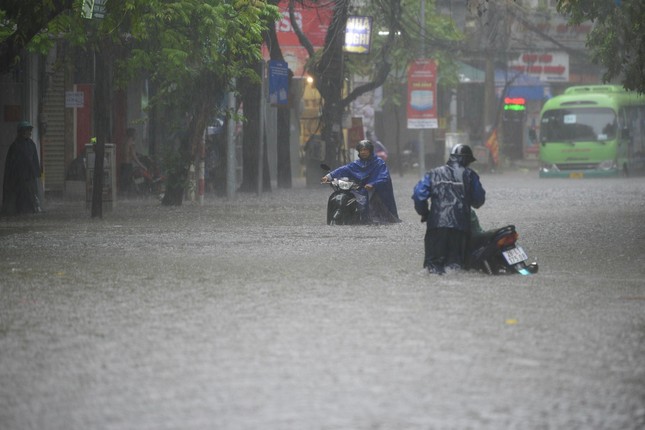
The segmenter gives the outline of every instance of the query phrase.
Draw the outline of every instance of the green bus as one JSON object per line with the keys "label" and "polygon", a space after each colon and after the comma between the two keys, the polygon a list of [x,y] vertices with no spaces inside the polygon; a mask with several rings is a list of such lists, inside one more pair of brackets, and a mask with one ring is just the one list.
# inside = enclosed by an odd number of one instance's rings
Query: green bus
{"label": "green bus", "polygon": [[632,92],[625,91],[621,86],[613,85],[571,86],[561,95],[552,98],[545,103],[541,111],[540,134],[539,141],[540,177],[560,177],[570,178],[628,176],[632,174],[645,173],[645,97]]}

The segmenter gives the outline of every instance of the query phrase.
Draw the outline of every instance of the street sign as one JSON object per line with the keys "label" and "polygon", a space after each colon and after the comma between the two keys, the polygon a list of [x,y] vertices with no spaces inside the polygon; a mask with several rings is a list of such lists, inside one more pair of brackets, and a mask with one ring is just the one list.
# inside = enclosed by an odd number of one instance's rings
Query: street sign
{"label": "street sign", "polygon": [[105,16],[105,11],[107,0],[83,0],[82,11],[82,17],[89,19],[103,19]]}
{"label": "street sign", "polygon": [[65,91],[65,108],[83,108],[85,104],[84,101],[84,93],[80,91]]}
{"label": "street sign", "polygon": [[362,54],[369,54],[370,51],[371,41],[372,17],[362,16],[349,16],[346,23],[345,38],[345,42],[343,48],[343,52]]}

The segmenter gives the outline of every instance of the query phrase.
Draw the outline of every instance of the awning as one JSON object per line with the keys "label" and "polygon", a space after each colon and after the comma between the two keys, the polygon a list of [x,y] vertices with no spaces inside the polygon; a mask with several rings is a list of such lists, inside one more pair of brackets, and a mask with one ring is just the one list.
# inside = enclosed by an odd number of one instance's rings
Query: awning
{"label": "awning", "polygon": [[485,72],[481,70],[471,66],[465,63],[458,62],[459,69],[458,70],[458,74],[460,83],[483,83],[485,80]]}
{"label": "awning", "polygon": [[[544,100],[552,97],[550,84],[541,81],[536,77],[515,71],[495,70],[495,85],[497,98],[501,97],[504,88],[507,82],[510,82],[506,97],[521,97],[528,101],[531,100]],[[485,72],[481,70],[464,63],[459,63],[458,75],[460,83],[474,83],[483,84],[485,81]]]}
{"label": "awning", "polygon": [[528,101],[531,100],[543,100],[551,97],[551,88],[549,84],[541,81],[536,77],[514,71],[495,70],[495,84],[497,97],[501,97],[503,90],[507,83],[510,83],[506,95],[508,97],[521,97]]}

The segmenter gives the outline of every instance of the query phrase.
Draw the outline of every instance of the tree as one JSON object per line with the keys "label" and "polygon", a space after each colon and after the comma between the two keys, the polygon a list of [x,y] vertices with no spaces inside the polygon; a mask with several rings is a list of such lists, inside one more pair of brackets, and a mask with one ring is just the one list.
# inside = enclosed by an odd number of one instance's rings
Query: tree
{"label": "tree", "polygon": [[579,24],[588,20],[593,21],[595,25],[588,36],[587,45],[592,53],[592,61],[608,68],[602,79],[607,82],[618,78],[626,89],[645,93],[645,3],[641,0],[558,0],[557,10],[568,17],[570,24]]}
{"label": "tree", "polygon": [[[286,108],[280,107],[277,112],[277,182],[278,188],[291,188],[292,183],[291,170],[290,143],[290,114],[289,110],[290,106]],[[272,20],[264,33],[264,40],[269,51],[270,59],[275,60],[284,61],[284,57],[280,48],[276,31],[276,22]],[[290,69],[289,74],[288,87],[291,88],[293,73]],[[269,0],[269,3],[277,6],[280,0]]]}
{"label": "tree", "polygon": [[[81,14],[82,3],[75,0],[8,0],[0,12],[0,56],[2,60],[1,72],[6,72],[17,66],[24,51],[29,50],[45,54],[53,45],[57,36],[61,33],[78,45],[88,44],[90,52],[98,52],[98,45],[111,46],[110,32],[101,32],[100,24],[87,25]],[[91,217],[102,217],[103,166],[104,144],[109,139],[107,112],[109,112],[110,64],[104,56],[97,56],[101,79],[97,78],[97,96],[95,100],[96,133],[95,158]]]}
{"label": "tree", "polygon": [[141,8],[140,18],[132,24],[132,36],[138,42],[132,51],[132,56],[128,63],[130,68],[150,73],[156,89],[155,104],[171,106],[170,112],[174,112],[178,139],[174,166],[169,172],[163,205],[181,205],[186,184],[188,169],[202,141],[207,122],[218,113],[218,102],[223,94],[230,89],[230,83],[235,78],[258,80],[257,72],[252,68],[261,58],[262,31],[267,27],[267,22],[277,19],[277,9],[259,0],[240,0],[233,2],[218,0],[142,1],[137,0],[137,7]]}
{"label": "tree", "polygon": [[[78,1],[74,0],[4,0],[0,12],[0,75],[9,72],[18,62],[25,49],[36,36],[43,33],[51,22],[61,15],[74,9],[74,5],[78,6]],[[31,48],[37,48],[32,43]]]}
{"label": "tree", "polygon": [[[392,64],[392,69],[383,85],[383,102],[384,112],[389,112],[392,119],[396,138],[394,145],[399,172],[402,174],[400,131],[404,127],[405,119],[401,114],[401,107],[407,102],[402,96],[407,86],[407,67],[413,60],[423,57],[433,58],[440,66],[438,70],[438,88],[443,89],[455,88],[458,82],[456,67],[454,60],[456,53],[463,52],[462,38],[453,21],[441,15],[433,13],[426,14],[426,21],[423,27],[418,12],[422,8],[419,0],[406,3],[406,11],[402,16],[397,28],[406,28],[406,33],[399,32],[387,56]],[[380,18],[377,22],[378,28],[390,28],[388,20],[393,18],[393,14],[387,12],[383,17],[375,11],[366,11]],[[362,65],[359,74],[370,75],[370,63]],[[381,38],[376,38],[375,43],[376,50],[381,44],[389,42]]]}
{"label": "tree", "polygon": [[[99,22],[88,23],[81,18],[82,1],[70,0],[8,0],[0,14],[0,47],[2,55],[14,62],[28,43],[44,52],[53,42],[50,34],[60,34],[93,52],[106,54],[101,60],[108,60],[107,67],[115,73],[105,78],[124,84],[137,73],[148,75],[156,90],[152,105],[173,113],[176,128],[185,125],[184,136],[176,150],[163,205],[180,205],[183,199],[188,169],[202,140],[207,121],[217,113],[217,102],[223,93],[228,90],[232,79],[245,77],[257,80],[257,75],[251,65],[261,60],[262,30],[278,18],[277,9],[260,0],[124,0],[107,2],[105,18]],[[109,137],[109,131],[97,130],[97,150]],[[112,56],[103,50],[124,52],[123,59],[114,65]],[[102,119],[109,119],[109,110],[105,108],[95,113]]]}
{"label": "tree", "polygon": [[[377,88],[384,84],[394,64],[400,68],[405,68],[410,59],[424,55],[420,48],[425,45],[429,47],[427,54],[437,53],[443,49],[455,48],[451,41],[458,39],[457,31],[446,32],[446,20],[431,13],[427,15],[427,22],[422,26],[418,18],[419,8],[404,6],[402,0],[376,0],[365,4],[364,9],[352,9],[352,14],[372,15],[374,19],[374,27],[386,34],[384,38],[376,42],[370,55],[360,57],[347,55],[343,51],[345,27],[350,10],[350,0],[333,0],[333,16],[326,35],[325,45],[319,52],[315,52],[312,45],[297,23],[294,13],[294,5],[297,0],[290,0],[289,7],[291,24],[298,37],[301,44],[309,54],[308,72],[312,75],[322,99],[321,126],[321,135],[325,145],[325,157],[328,164],[337,165],[341,161],[342,139],[341,126],[343,113],[348,106],[361,95]],[[347,95],[343,96],[345,77],[359,69],[371,80],[349,91]],[[427,34],[420,28],[428,28]],[[443,23],[438,27],[431,24]],[[312,0],[310,4],[317,3]]]}

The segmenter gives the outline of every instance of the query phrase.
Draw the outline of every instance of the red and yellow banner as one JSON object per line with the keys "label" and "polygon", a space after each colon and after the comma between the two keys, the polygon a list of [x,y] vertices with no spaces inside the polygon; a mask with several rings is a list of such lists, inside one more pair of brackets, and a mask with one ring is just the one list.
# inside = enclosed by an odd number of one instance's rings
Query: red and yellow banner
{"label": "red and yellow banner", "polygon": [[495,127],[491,133],[486,141],[485,145],[489,150],[491,154],[494,163],[497,167],[499,160],[499,146],[497,136],[497,130]]}
{"label": "red and yellow banner", "polygon": [[407,115],[407,125],[409,129],[434,129],[438,128],[436,101],[437,65],[433,59],[420,59],[413,62],[410,66],[408,72],[408,92]]}

